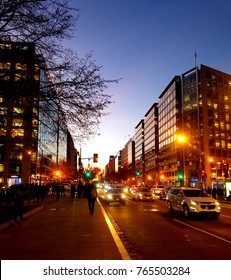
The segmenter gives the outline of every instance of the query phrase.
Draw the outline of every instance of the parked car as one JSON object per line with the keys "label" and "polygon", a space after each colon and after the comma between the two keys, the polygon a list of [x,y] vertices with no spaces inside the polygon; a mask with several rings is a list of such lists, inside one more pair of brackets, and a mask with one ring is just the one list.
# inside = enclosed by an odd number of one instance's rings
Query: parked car
{"label": "parked car", "polygon": [[126,202],[126,196],[122,189],[116,188],[112,188],[110,189],[105,191],[103,199],[106,203],[110,204],[111,203],[116,203],[125,204]]}
{"label": "parked car", "polygon": [[211,198],[211,196],[207,194],[202,190],[198,188],[190,188],[182,187],[184,188],[177,187],[173,187],[175,188],[171,188],[167,195],[166,200],[168,207],[169,211],[171,212],[175,211],[179,211],[183,213],[185,217],[189,217],[192,213],[203,214],[204,214],[214,217],[212,218],[217,218],[221,212],[221,208],[218,201],[215,199]]}
{"label": "parked car", "polygon": [[133,198],[136,200],[150,201],[154,201],[155,199],[155,195],[153,191],[151,189],[147,188],[143,187],[145,188],[140,187],[142,188],[138,188],[133,194]]}

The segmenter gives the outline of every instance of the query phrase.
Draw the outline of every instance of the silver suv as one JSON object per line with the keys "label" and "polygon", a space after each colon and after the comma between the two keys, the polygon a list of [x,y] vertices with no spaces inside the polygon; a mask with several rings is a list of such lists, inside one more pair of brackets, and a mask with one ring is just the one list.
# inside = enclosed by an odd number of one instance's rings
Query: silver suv
{"label": "silver suv", "polygon": [[212,198],[208,195],[198,188],[174,187],[175,188],[171,188],[167,195],[166,200],[168,207],[168,208],[170,212],[177,211],[183,212],[183,213],[185,217],[189,217],[191,213],[203,213],[212,216],[213,218],[217,218],[221,212],[221,208],[218,201]]}

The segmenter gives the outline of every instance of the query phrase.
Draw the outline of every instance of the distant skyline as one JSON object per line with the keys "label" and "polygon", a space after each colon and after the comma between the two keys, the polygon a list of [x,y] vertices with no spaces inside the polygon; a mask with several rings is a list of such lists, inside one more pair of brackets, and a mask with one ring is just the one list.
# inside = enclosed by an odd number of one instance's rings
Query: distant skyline
{"label": "distant skyline", "polygon": [[[95,137],[81,147],[83,157],[92,157],[94,152],[99,154],[99,165],[102,169],[108,162],[110,155],[116,155],[134,134],[135,127],[154,103],[159,101],[158,97],[175,75],[180,75],[195,66],[195,51],[197,55],[197,65],[203,64],[221,71],[231,74],[231,28],[231,0],[196,0],[192,1],[178,0],[174,1],[168,0],[159,1],[155,0],[70,0],[71,6],[80,9],[77,30],[74,34],[74,38],[66,43],[82,57],[92,51],[96,65],[102,65],[102,76],[106,79],[113,79],[122,78],[118,84],[112,84],[104,93],[112,95],[113,104],[106,111],[111,113],[102,119],[99,131],[100,135]],[[80,145],[76,142],[76,148],[80,150]]]}

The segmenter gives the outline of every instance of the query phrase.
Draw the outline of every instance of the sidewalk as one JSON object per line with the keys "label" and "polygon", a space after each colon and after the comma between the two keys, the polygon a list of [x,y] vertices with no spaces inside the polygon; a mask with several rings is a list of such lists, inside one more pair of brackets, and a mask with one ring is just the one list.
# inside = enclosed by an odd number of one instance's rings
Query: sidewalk
{"label": "sidewalk", "polygon": [[23,223],[14,228],[11,221],[7,223],[0,225],[0,256],[2,260],[71,260],[115,260],[130,259],[127,253],[108,218],[102,205],[97,201],[95,205],[95,213],[93,216],[89,214],[86,198],[76,199],[72,203],[69,194],[57,201],[53,196],[46,197],[44,203],[37,208],[25,214]]}

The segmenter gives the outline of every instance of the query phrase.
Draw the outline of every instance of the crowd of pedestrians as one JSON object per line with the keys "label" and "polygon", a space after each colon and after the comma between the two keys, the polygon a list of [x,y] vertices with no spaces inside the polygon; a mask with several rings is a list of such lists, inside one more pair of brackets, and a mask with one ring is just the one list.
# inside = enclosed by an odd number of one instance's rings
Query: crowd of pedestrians
{"label": "crowd of pedestrians", "polygon": [[[58,181],[45,185],[32,184],[28,185],[20,184],[11,186],[4,195],[4,208],[9,215],[12,216],[15,226],[22,222],[23,218],[23,214],[26,210],[26,206],[28,208],[33,205],[36,206],[43,202],[46,196],[54,197],[54,199],[58,201],[61,197],[65,197],[67,192],[70,197],[72,203],[76,199],[86,198],[86,205],[89,209],[90,214],[93,215],[94,213],[94,207],[97,196],[97,190],[95,184],[91,181],[84,182],[80,181],[72,184],[63,183],[63,182]],[[3,210],[3,205],[1,204],[1,213]],[[2,203],[2,197],[0,200]]]}

